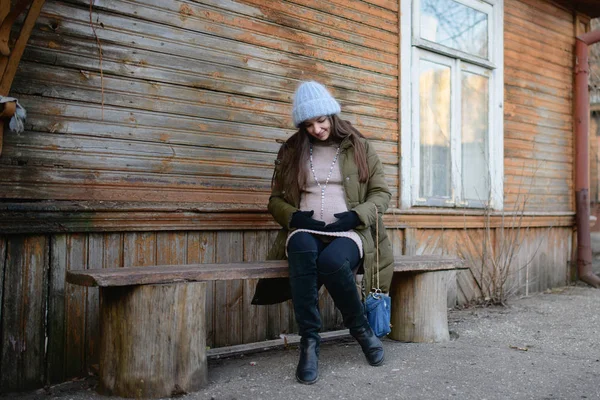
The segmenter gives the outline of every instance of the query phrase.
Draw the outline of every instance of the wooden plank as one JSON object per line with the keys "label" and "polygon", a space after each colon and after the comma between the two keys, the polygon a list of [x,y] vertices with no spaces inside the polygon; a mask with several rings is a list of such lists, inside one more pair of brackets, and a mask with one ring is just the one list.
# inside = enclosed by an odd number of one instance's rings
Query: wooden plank
{"label": "wooden plank", "polygon": [[[538,170],[552,170],[558,174],[561,170],[563,170],[572,166],[570,163],[549,161],[544,161],[543,168],[540,168],[540,161],[538,160],[526,158],[519,158],[515,157],[513,158],[506,158],[504,164],[505,162],[505,167],[514,169],[518,174],[522,171],[531,170],[533,171]],[[561,174],[556,176],[562,176]]]}
{"label": "wooden plank", "polygon": [[[327,47],[323,42],[329,41],[345,43],[351,46],[337,50],[349,52],[356,45],[363,46],[379,51],[390,53],[395,51],[374,42],[386,43],[390,48],[398,44],[398,21],[374,18],[364,13],[353,13],[359,20],[344,18],[339,14],[345,10],[340,8],[337,13],[325,13],[313,8],[298,6],[288,3],[283,6],[274,2],[266,3],[255,2],[257,11],[252,19],[239,12],[232,13],[223,9],[195,3],[174,2],[169,4],[155,0],[123,5],[118,2],[108,2],[97,8],[109,10],[110,14],[103,16],[104,24],[114,29],[126,26],[122,23],[108,23],[117,18],[113,14],[117,13],[129,18],[141,18],[167,25],[170,30],[181,27],[194,33],[206,32],[219,37],[269,47],[269,42],[262,37],[275,37],[283,41],[299,42],[308,46]],[[178,39],[176,35],[171,35],[171,40]],[[369,25],[375,20],[375,28]],[[384,25],[392,30],[382,28]],[[252,0],[245,3],[251,5]],[[247,32],[244,36],[240,31]],[[333,33],[334,28],[339,31]],[[160,32],[161,26],[156,30]]]}
{"label": "wooden plank", "polygon": [[[397,13],[393,13],[379,8],[372,7],[361,1],[349,0],[351,1],[337,0],[331,0],[327,2],[323,2],[316,0],[291,0],[290,2],[307,8],[298,9],[297,16],[307,18],[307,11],[318,10],[318,12],[324,14],[322,18],[314,18],[319,21],[329,16],[338,16],[350,21],[355,21],[363,25],[367,25],[394,33],[398,33],[398,18]],[[280,8],[285,11],[287,4]],[[290,11],[294,11],[293,7],[289,7]],[[254,0],[255,3],[260,4],[257,0]]]}
{"label": "wooden plank", "polygon": [[187,257],[187,238],[185,232],[156,232],[156,265],[174,265],[185,264]]}
{"label": "wooden plank", "polygon": [[517,87],[529,90],[536,94],[549,96],[547,97],[554,100],[558,103],[563,103],[570,100],[573,96],[572,91],[572,83],[565,82],[561,82],[554,78],[546,76],[533,72],[521,70],[516,67],[505,68],[505,87]]}
{"label": "wooden plank", "polygon": [[552,161],[566,163],[570,163],[574,160],[572,154],[562,153],[553,153],[545,151],[535,150],[527,150],[521,149],[505,148],[505,158],[528,158],[542,162],[547,161]]}
{"label": "wooden plank", "polygon": [[[123,258],[123,242],[121,233],[110,233],[106,234],[98,233],[90,233],[88,236],[88,260],[87,269],[97,269],[115,267],[122,268]],[[100,358],[98,352],[101,336],[99,318],[100,312],[99,308],[100,302],[100,298],[98,289],[89,287],[87,291],[85,318],[85,366],[88,372],[98,371]]]}
{"label": "wooden plank", "polygon": [[[0,235],[0,321],[3,321],[3,296],[4,286],[5,274],[7,259],[7,250],[8,236],[4,236]],[[2,3],[0,3],[0,13],[6,14],[8,11],[2,9]],[[2,375],[2,365],[0,362],[0,375]],[[3,6],[8,5],[10,9],[10,3],[4,3]],[[0,14],[1,18],[2,14]]]}
{"label": "wooden plank", "polygon": [[368,3],[378,7],[384,8],[393,11],[397,12],[399,9],[399,2],[395,0],[364,0],[365,3]]}
{"label": "wooden plank", "polygon": [[[544,210],[549,211],[563,211],[570,210],[571,199],[569,195],[552,195],[538,194],[536,195],[528,195],[527,198],[528,211]],[[505,195],[505,204],[507,208],[512,208],[522,202],[524,197],[523,194],[511,194],[513,193]]]}
{"label": "wooden plank", "polygon": [[[86,303],[85,308],[85,366],[87,371],[98,370],[99,360],[98,348],[100,341],[100,325],[99,321],[100,309],[100,300],[98,288],[91,287],[87,289]],[[107,267],[104,261],[105,246],[104,241],[105,235],[101,233],[87,233],[88,249],[88,254],[87,269],[99,269]]]}
{"label": "wooden plank", "polygon": [[[552,18],[549,14],[537,11],[533,8],[523,4],[521,1],[511,1],[509,7],[508,3],[505,7],[505,14],[511,22],[520,22],[524,25],[531,25],[531,32],[537,34],[542,31],[547,31],[549,36],[553,36],[564,39],[569,35],[569,24],[566,22],[573,18],[566,15],[560,18]],[[563,30],[559,29],[562,25]],[[570,26],[572,27],[572,22]]]}
{"label": "wooden plank", "polygon": [[526,188],[530,187],[535,188],[548,187],[552,187],[556,190],[564,191],[568,191],[573,190],[574,185],[572,181],[565,179],[544,178],[534,177],[527,177],[508,175],[505,179],[505,187],[511,188],[518,187],[522,187]]}
{"label": "wooden plank", "polygon": [[[281,348],[287,349],[289,345],[295,345],[299,344],[301,338],[296,334],[281,335],[282,338],[258,342],[220,348],[210,349],[207,353],[208,360],[217,360],[224,357],[230,357],[244,355]],[[338,340],[350,337],[349,331],[347,329],[320,333],[321,343]]]}
{"label": "wooden plank", "polygon": [[[208,174],[212,173],[228,171],[235,176],[251,176],[235,169],[235,165],[219,169],[216,163],[232,163],[236,157],[244,159],[237,162],[247,167],[259,171],[254,177],[264,178],[264,171],[272,170],[273,153],[233,151],[229,149],[214,149],[205,147],[158,143],[144,142],[133,142],[120,139],[113,139],[69,136],[56,138],[56,134],[26,131],[32,137],[25,143],[21,140],[7,137],[7,154],[18,157],[18,153],[8,145],[18,146],[30,151],[41,150],[47,153],[64,154],[65,161],[59,165],[70,166],[69,159],[85,159],[85,156],[78,155],[83,147],[91,150],[87,153],[104,159],[94,164],[99,167],[110,168],[105,164],[109,161],[116,162],[119,158],[130,159],[138,164],[145,163],[152,172],[177,173],[195,173],[204,172]],[[397,154],[397,144],[390,144],[386,142],[373,141],[374,146],[378,151],[381,161],[389,168],[395,163],[394,158]],[[41,163],[50,164],[46,157],[42,155],[36,158],[31,154],[25,154],[30,163]],[[194,169],[190,163],[194,158],[210,165],[204,169],[201,165]],[[162,164],[162,168],[155,163],[150,162],[147,158],[157,158]],[[104,145],[100,146],[101,141]]]}
{"label": "wooden plank", "polygon": [[[342,16],[337,13],[322,13],[318,11],[320,17],[318,21],[296,18],[290,14],[270,9],[268,3],[263,3],[256,7],[229,1],[224,1],[203,1],[204,4],[175,2],[170,3],[158,2],[142,2],[142,6],[133,4],[122,5],[116,2],[109,2],[98,8],[130,17],[141,17],[175,27],[181,26],[191,30],[211,32],[227,38],[227,31],[219,26],[238,28],[288,40],[297,41],[313,45],[319,45],[315,38],[320,36],[329,40],[333,39],[373,48],[379,51],[394,52],[393,45],[398,43],[397,35],[378,29],[373,29],[366,25],[364,20],[354,22],[349,20],[344,24],[337,24],[336,29],[327,29],[326,27],[335,23],[326,20]],[[380,12],[376,21],[381,21],[383,15],[388,17],[382,19],[397,31],[397,14],[390,12]],[[148,8],[146,12],[140,12],[141,7]],[[362,14],[368,16],[369,12]]]}
{"label": "wooden plank", "polygon": [[0,210],[0,231],[4,233],[59,232],[72,231],[81,232],[144,231],[187,230],[269,230],[278,227],[265,211],[267,200],[266,196],[262,202],[257,202],[253,208],[245,207],[240,207],[242,212],[224,213],[228,207],[221,207],[217,204],[213,204],[210,210],[202,210],[202,205],[193,203],[189,204],[173,203],[173,208],[155,208],[151,211],[152,205],[148,211],[139,210],[109,211],[77,211],[71,212],[64,210],[49,211],[45,212],[29,210],[30,214],[14,210]]}
{"label": "wooden plank", "polygon": [[[316,58],[361,69],[392,76],[397,74],[397,65],[398,59],[391,54],[374,51],[365,51],[364,47],[351,44],[347,42],[335,41],[328,38],[322,38],[321,46],[308,44],[299,46],[299,42],[262,34],[233,26],[227,26],[197,19],[193,20],[187,18],[182,21],[176,16],[180,24],[189,29],[180,29],[173,27],[164,27],[158,24],[147,23],[137,19],[136,28],[141,30],[146,35],[139,35],[129,29],[123,29],[131,24],[131,19],[123,18],[112,14],[102,13],[103,24],[111,28],[97,30],[97,35],[103,43],[123,43],[125,38],[134,40],[135,44],[140,43],[144,45],[154,36],[162,37],[168,42],[181,42],[191,44],[214,41],[208,34],[229,39],[219,41],[222,47],[238,46],[242,43],[247,43],[252,45],[303,56]],[[53,13],[63,15],[68,12],[76,21],[62,20],[61,25],[61,31],[65,34],[72,30],[74,36],[78,35],[77,29],[83,29],[88,22],[89,16],[87,10],[69,7]],[[151,10],[147,8],[136,7],[137,13],[142,14]],[[168,46],[161,46],[161,52],[168,52]],[[154,19],[158,17],[155,13],[147,19]],[[43,24],[44,20],[42,15],[39,22]],[[323,44],[328,45],[332,48],[324,48]],[[193,31],[200,28],[202,33]],[[126,42],[129,47],[132,42]],[[86,32],[83,36],[90,35]],[[122,2],[118,6],[122,8]]]}
{"label": "wooden plank", "polygon": [[[49,69],[39,70],[35,67],[31,66],[23,71],[23,79],[18,81],[20,94],[38,94],[41,86],[48,88],[40,94],[47,93],[62,99],[77,101],[87,101],[101,103],[104,94],[104,105],[152,111],[162,114],[170,114],[212,119],[256,125],[267,124],[283,128],[290,127],[291,104],[214,92],[193,88],[183,88],[167,83],[152,83],[116,77],[103,77],[101,85],[93,86],[97,74],[89,75],[88,79],[81,81],[81,71],[72,71],[68,74],[59,69]],[[365,115],[374,120],[382,118],[393,120],[397,117],[397,99],[387,97],[385,103],[378,97],[362,96],[370,98],[370,104],[341,101],[345,113]],[[122,87],[128,86],[128,91],[124,93]],[[154,93],[151,97],[147,93]]]}
{"label": "wooden plank", "polygon": [[516,130],[512,125],[509,129],[505,129],[505,139],[516,139],[525,140],[533,142],[538,142],[544,144],[552,144],[563,147],[572,148],[574,141],[574,137],[565,137],[563,132],[563,136],[557,136],[549,134],[545,131],[541,133],[534,133],[533,136],[530,132],[522,130]]}
{"label": "wooden plank", "polygon": [[7,242],[5,251],[2,314],[2,323],[0,327],[0,372],[0,387],[5,391],[29,390],[44,385],[45,363],[45,329],[48,261],[48,245],[46,236],[12,236]]}
{"label": "wooden plank", "polygon": [[[565,115],[561,115],[545,109],[542,107],[538,107],[520,106],[508,103],[506,106],[505,111],[505,116],[515,116],[522,117],[524,121],[530,120],[537,125],[540,130],[547,126],[557,129],[563,129],[566,131],[572,130],[572,125],[571,118]],[[519,120],[521,119],[513,118],[513,120]]]}
{"label": "wooden plank", "polygon": [[545,2],[526,0],[519,0],[517,1],[511,1],[506,6],[510,13],[514,15],[518,15],[520,19],[533,22],[537,25],[552,31],[559,33],[569,32],[573,28],[572,14],[566,10],[562,10],[549,2]]}
{"label": "wooden plank", "polygon": [[[506,14],[507,19],[512,23],[504,25],[505,38],[516,41],[523,40],[531,40],[535,38],[540,39],[536,42],[539,44],[530,43],[534,47],[547,45],[551,46],[553,42],[554,44],[553,48],[571,52],[575,49],[569,46],[569,44],[573,44],[573,37],[567,34],[568,30],[561,32],[546,30],[538,24],[526,20],[516,15]],[[549,34],[546,37],[540,33],[545,31]],[[528,31],[527,27],[531,27]]]}
{"label": "wooden plank", "polygon": [[67,377],[65,373],[66,337],[66,305],[65,290],[66,284],[65,280],[67,267],[67,234],[55,234],[50,237],[50,260],[49,283],[48,308],[48,335],[47,358],[47,382],[51,384],[65,381]]}
{"label": "wooden plank", "polygon": [[[332,325],[332,321],[334,317],[334,313],[335,309],[332,310],[333,305],[332,304],[333,302],[327,290],[323,285],[320,289],[318,293],[318,306],[321,319],[322,330],[325,330]],[[285,320],[283,317],[282,319],[284,322]],[[284,331],[285,334],[289,332]]]}
{"label": "wooden plank", "polygon": [[[235,259],[236,251],[242,251],[242,240],[240,232],[217,232],[217,242],[223,240],[221,253],[217,250],[217,263],[151,266],[146,268],[112,268],[96,270],[70,270],[67,274],[67,282],[77,285],[102,287],[168,283],[184,281],[227,280],[288,277],[287,261],[278,261],[228,262],[227,259]],[[396,259],[394,265],[394,272],[411,272],[445,270],[460,268],[463,261],[457,258],[421,254],[417,256],[401,256]],[[235,290],[234,300],[239,302],[239,291]]]}
{"label": "wooden plank", "polygon": [[[143,50],[137,50],[133,53],[128,48],[113,46],[105,43],[102,49],[107,58],[103,58],[103,72],[133,78],[154,81],[158,84],[171,83],[194,88],[201,88],[213,91],[231,93],[240,96],[244,96],[289,102],[298,80],[307,79],[318,79],[324,81],[330,86],[338,87],[342,90],[348,91],[348,101],[359,102],[361,94],[366,95],[365,103],[371,103],[369,94],[394,98],[398,95],[389,88],[398,87],[393,75],[378,74],[378,83],[372,82],[375,78],[364,74],[355,68],[340,66],[335,68],[348,68],[349,72],[345,70],[335,71],[345,74],[339,77],[335,74],[326,75],[327,63],[318,71],[303,75],[284,77],[267,74],[268,68],[253,71],[236,66],[236,62],[215,63],[205,59],[188,60],[183,57],[169,56],[172,61],[167,68],[161,67],[161,63],[168,61],[162,55]],[[49,49],[54,42],[46,36],[38,37],[34,35],[26,52],[25,60],[47,62],[53,59],[55,64],[81,71],[80,80],[96,80],[99,72],[93,57],[95,48],[93,43],[61,37],[61,52]],[[355,78],[361,78],[358,82],[348,81],[347,76],[352,76],[351,70],[355,70]],[[199,68],[193,68],[193,74],[189,74],[190,64],[197,64]],[[388,83],[389,87],[377,86],[383,83]],[[253,84],[242,84],[242,80]]]}
{"label": "wooden plank", "polygon": [[[52,165],[67,168],[101,169],[108,170],[114,169],[169,174],[236,176],[265,179],[272,174],[272,155],[248,152],[234,152],[223,150],[211,150],[204,148],[191,148],[183,146],[142,143],[127,143],[123,141],[92,138],[53,138],[51,134],[27,132],[33,142],[7,147],[4,154],[8,157],[22,158],[30,165]],[[384,164],[384,171],[391,176],[397,174],[397,166]],[[77,150],[82,148],[95,149],[83,153]],[[236,157],[242,157],[245,161],[235,163]],[[381,157],[386,161],[384,152]],[[13,144],[11,140],[7,140],[8,144]],[[60,159],[58,165],[56,159]]]}
{"label": "wooden plank", "polygon": [[[300,32],[305,31],[321,35],[325,35],[346,41],[371,47],[390,52],[395,50],[382,48],[381,44],[378,46],[375,42],[377,38],[373,37],[367,32],[363,33],[361,29],[354,29],[356,35],[352,35],[353,30],[353,26],[338,26],[337,29],[323,29],[324,25],[321,21],[314,23],[306,19],[302,19],[289,17],[282,13],[271,10],[264,12],[265,8],[264,5],[257,7],[239,2],[214,0],[206,1],[201,2],[217,9],[226,10],[234,13],[234,15],[242,15],[253,17],[251,21],[252,25],[244,27],[250,30],[257,30],[277,36],[276,32],[269,30],[277,26],[286,27],[290,32],[292,28]],[[212,20],[220,20],[221,18],[213,16],[210,11],[205,11],[203,14]],[[397,12],[387,12],[388,20],[392,14],[397,16]],[[266,27],[260,26],[261,21]],[[393,41],[392,35],[387,36]],[[362,1],[355,4],[364,4]],[[368,7],[370,10],[374,7]],[[258,28],[254,27],[259,24]]]}
{"label": "wooden plank", "polygon": [[[396,228],[388,227],[387,232],[389,238],[391,242],[392,247],[392,251],[395,258],[399,258],[401,256],[405,253],[404,244],[404,231],[396,226]],[[394,209],[392,210],[394,217],[396,217]]]}
{"label": "wooden plank", "polygon": [[480,289],[470,270],[466,270],[462,271],[457,271],[457,305],[464,305],[469,304],[474,302],[482,297]]}
{"label": "wooden plank", "polygon": [[521,52],[513,50],[505,50],[505,66],[507,69],[514,68],[531,73],[536,74],[553,79],[558,83],[569,85],[570,80],[568,78],[571,69],[565,66],[560,66],[542,61],[531,55],[523,55]]}
{"label": "wooden plank", "polygon": [[[31,122],[32,131],[86,135],[100,137],[135,140],[163,143],[186,144],[193,144],[197,146],[209,146],[212,142],[212,147],[221,148],[231,148],[231,138],[241,141],[239,150],[259,150],[276,154],[280,146],[275,140],[285,138],[292,134],[291,122],[282,127],[273,127],[271,119],[265,119],[261,125],[253,125],[193,116],[185,116],[180,113],[173,116],[178,118],[166,118],[162,113],[150,112],[131,108],[113,107],[105,104],[104,115],[100,106],[89,101],[85,103],[79,102],[55,100],[53,108],[49,109],[46,101],[36,97],[25,95],[28,106],[28,115],[34,117]],[[375,126],[375,121],[367,117],[358,118],[345,114],[343,118],[349,120],[369,138],[389,142],[397,142],[398,134],[394,129],[381,129]],[[93,82],[88,85],[98,88],[100,84],[94,73]],[[208,138],[199,137],[197,131],[202,131]],[[165,84],[156,84],[158,91]],[[131,80],[126,80],[126,85],[130,84]],[[212,96],[208,91],[207,96]],[[34,79],[30,76],[26,79]]]}
{"label": "wooden plank", "polygon": [[[216,260],[216,232],[204,231],[195,231],[187,233],[187,254],[186,263],[214,263]],[[205,283],[207,284],[206,304],[206,333],[207,347],[214,347],[215,327],[215,281]]]}
{"label": "wooden plank", "polygon": [[[85,186],[69,188],[69,192],[65,192],[65,187],[57,183],[41,183],[35,179],[26,186],[10,180],[2,183],[7,198],[19,199],[23,198],[34,199],[48,199],[60,197],[64,200],[81,200],[93,202],[97,201],[130,203],[138,201],[161,202],[174,204],[181,203],[194,204],[192,212],[203,207],[202,204],[210,204],[214,211],[230,209],[238,215],[245,211],[264,211],[269,195],[268,191],[254,192],[248,188],[244,190],[235,190],[235,188],[198,188],[194,189],[182,188],[157,187],[153,185],[136,185],[129,188],[125,185],[101,184],[90,184],[89,180]],[[76,214],[70,216],[76,223],[78,218],[81,225],[78,229],[90,230],[90,226],[85,224],[85,219],[93,219],[98,220],[97,216],[89,215],[77,218]],[[393,200],[398,193],[398,188],[391,185],[398,171],[391,174],[387,173],[386,177]],[[128,226],[125,219],[124,230],[146,230],[140,227]],[[18,231],[20,227],[13,226],[8,229],[13,232]],[[1,174],[17,168],[0,169]],[[72,171],[63,175],[63,179],[67,176],[77,174]],[[92,174],[91,170],[84,170],[82,174]],[[215,229],[224,229],[224,226],[216,225]],[[395,206],[396,201],[392,200],[391,206]],[[28,169],[35,172],[35,168]]]}
{"label": "wooden plank", "polygon": [[574,38],[565,34],[564,32],[557,32],[540,27],[534,22],[524,20],[507,12],[505,15],[505,24],[504,24],[506,31],[531,39],[539,41],[542,44],[549,46],[555,46],[558,48],[564,48],[570,44],[574,44]]}
{"label": "wooden plank", "polygon": [[506,147],[515,150],[534,150],[543,153],[561,155],[570,153],[570,149],[563,145],[556,145],[553,143],[545,143],[541,141],[533,140],[533,141],[522,138],[512,139],[514,138],[505,138],[505,143]]}
{"label": "wooden plank", "polygon": [[[359,1],[353,0],[349,1],[337,0],[333,0],[324,5],[314,0],[310,2],[306,2],[305,0],[296,1],[294,2],[305,4],[315,8],[317,4],[325,8],[322,10],[335,15],[337,10],[341,8],[346,8],[358,11],[358,12],[370,15],[378,19],[384,19],[392,23],[397,23],[398,17],[398,2],[377,2]],[[360,15],[357,21],[361,21]],[[375,27],[379,27],[376,23]],[[386,8],[387,6],[391,8]]]}
{"label": "wooden plank", "polygon": [[[64,360],[65,366],[65,374],[67,378],[78,377],[85,374],[85,363],[86,345],[85,341],[86,333],[86,318],[87,292],[86,288],[80,287],[73,285],[66,285],[65,290],[65,356]],[[67,235],[66,241],[66,272],[79,270],[86,271],[88,260],[88,250],[87,235],[74,233]]]}
{"label": "wooden plank", "polygon": [[[281,325],[280,315],[284,309],[284,314],[290,314],[290,310],[293,315],[293,307],[290,300],[284,303],[271,305],[266,306],[267,310],[267,339],[275,339],[279,338],[282,331],[287,330],[287,325],[282,328]],[[268,242],[272,245],[275,241],[278,231],[270,231],[268,235]]]}
{"label": "wooden plank", "polygon": [[572,103],[568,100],[561,100],[551,96],[514,86],[505,86],[505,101],[513,105],[518,105],[530,107],[538,107],[548,111],[556,113],[565,117],[568,119],[573,115],[569,113],[569,107]]}
{"label": "wooden plank", "polygon": [[[242,333],[242,343],[248,343],[262,341],[267,338],[267,308],[255,306],[251,304],[258,280],[256,279],[243,280],[243,292]],[[251,262],[265,260],[270,244],[268,231],[262,231],[254,232],[244,231],[243,235],[244,261]]]}
{"label": "wooden plank", "polygon": [[135,232],[133,233],[126,233],[123,238],[124,242],[123,247],[123,267],[152,266],[156,265],[156,232]]}
{"label": "wooden plank", "polygon": [[[229,275],[234,279],[215,283],[215,305],[217,318],[215,320],[215,346],[217,347],[238,344],[242,342],[242,305],[243,287],[240,279],[245,279],[242,276],[236,277]],[[238,262],[243,259],[243,236],[241,232],[217,232],[216,237],[216,259],[217,263],[221,263]],[[218,275],[227,274],[222,264],[213,264],[213,270]],[[249,275],[245,278],[256,278],[256,276]],[[233,264],[238,266],[245,264]]]}
{"label": "wooden plank", "polygon": [[568,164],[564,164],[564,171],[538,168],[537,169],[523,168],[519,166],[511,167],[505,169],[505,178],[509,184],[513,184],[515,180],[532,179],[532,178],[539,179],[551,179],[561,181],[570,181],[569,185],[573,184],[570,179],[569,174],[572,170],[572,165]]}
{"label": "wooden plank", "polygon": [[572,57],[573,53],[572,48],[565,46],[558,47],[556,46],[550,46],[518,33],[512,33],[509,28],[504,32],[505,48],[516,51],[522,51],[540,58],[540,59],[553,64],[560,65],[568,67],[570,64],[572,67]]}

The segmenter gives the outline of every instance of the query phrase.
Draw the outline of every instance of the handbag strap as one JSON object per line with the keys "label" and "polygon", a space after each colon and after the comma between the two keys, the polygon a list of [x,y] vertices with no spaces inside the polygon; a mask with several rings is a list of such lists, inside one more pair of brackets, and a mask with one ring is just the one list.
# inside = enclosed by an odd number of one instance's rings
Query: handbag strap
{"label": "handbag strap", "polygon": [[376,239],[375,237],[376,245],[376,258],[375,273],[372,273],[372,287],[373,285],[373,281],[375,278],[375,274],[376,276],[376,281],[377,283],[376,288],[373,288],[377,293],[380,292],[379,268],[379,233],[378,214],[378,210],[376,205],[374,203],[374,206],[376,214],[375,224],[376,226],[375,231],[376,229]]}

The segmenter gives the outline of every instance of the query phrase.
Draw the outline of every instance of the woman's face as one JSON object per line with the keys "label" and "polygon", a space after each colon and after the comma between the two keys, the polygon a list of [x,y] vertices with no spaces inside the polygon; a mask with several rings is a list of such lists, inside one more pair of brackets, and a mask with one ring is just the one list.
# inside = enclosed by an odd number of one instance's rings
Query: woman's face
{"label": "woman's face", "polygon": [[325,141],[329,138],[331,131],[331,122],[329,117],[325,116],[322,116],[314,118],[302,122],[308,134],[316,139],[321,141]]}

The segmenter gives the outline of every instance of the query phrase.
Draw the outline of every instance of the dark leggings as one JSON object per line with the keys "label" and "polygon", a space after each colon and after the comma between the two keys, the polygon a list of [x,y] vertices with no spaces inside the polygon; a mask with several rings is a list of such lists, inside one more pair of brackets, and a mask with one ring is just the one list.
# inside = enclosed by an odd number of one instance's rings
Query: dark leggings
{"label": "dark leggings", "polygon": [[351,239],[343,237],[335,237],[330,243],[325,243],[316,236],[307,232],[298,232],[291,237],[288,243],[288,253],[293,252],[299,252],[312,251],[317,252],[318,256],[317,261],[317,269],[319,274],[324,275],[335,273],[347,262],[351,270],[355,271],[358,269],[360,261],[360,254],[356,243]]}

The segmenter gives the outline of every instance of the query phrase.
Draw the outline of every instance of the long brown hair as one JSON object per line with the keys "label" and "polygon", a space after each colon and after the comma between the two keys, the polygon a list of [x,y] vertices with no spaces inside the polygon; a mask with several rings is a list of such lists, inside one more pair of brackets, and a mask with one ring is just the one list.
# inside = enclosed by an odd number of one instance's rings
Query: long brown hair
{"label": "long brown hair", "polygon": [[[278,161],[280,164],[280,175],[278,179],[274,176],[272,182],[272,186],[284,192],[284,198],[289,202],[299,199],[302,188],[306,185],[307,179],[307,172],[303,165],[302,160],[306,160],[309,155],[309,150],[310,136],[306,130],[304,124],[301,124],[298,131],[289,138],[282,146],[278,155]],[[365,137],[349,122],[341,119],[336,115],[328,116],[331,124],[330,140],[340,143],[347,137],[354,148],[354,157],[359,173],[359,181],[365,183],[368,179],[369,173],[365,147],[363,143],[360,139]]]}

